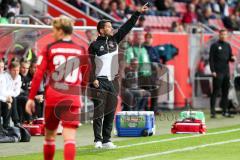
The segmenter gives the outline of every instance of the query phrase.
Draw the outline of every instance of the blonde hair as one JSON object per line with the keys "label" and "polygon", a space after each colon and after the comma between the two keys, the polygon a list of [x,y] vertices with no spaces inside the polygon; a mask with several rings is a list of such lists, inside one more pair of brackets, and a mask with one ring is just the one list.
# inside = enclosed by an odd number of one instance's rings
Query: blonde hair
{"label": "blonde hair", "polygon": [[52,26],[57,29],[60,30],[60,29],[67,35],[68,35],[72,34],[73,30],[74,21],[68,17],[67,16],[61,15],[61,16],[54,18],[52,22]]}

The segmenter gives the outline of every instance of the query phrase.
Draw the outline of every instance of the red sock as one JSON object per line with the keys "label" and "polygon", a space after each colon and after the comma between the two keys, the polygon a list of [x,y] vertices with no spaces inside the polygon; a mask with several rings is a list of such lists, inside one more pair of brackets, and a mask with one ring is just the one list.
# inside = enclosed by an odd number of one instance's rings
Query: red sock
{"label": "red sock", "polygon": [[76,150],[75,145],[75,141],[73,140],[66,140],[64,143],[64,160],[74,160],[75,158]]}
{"label": "red sock", "polygon": [[46,139],[44,143],[44,150],[43,148],[44,152],[44,160],[53,160],[54,155],[55,151],[55,140],[48,140]]}

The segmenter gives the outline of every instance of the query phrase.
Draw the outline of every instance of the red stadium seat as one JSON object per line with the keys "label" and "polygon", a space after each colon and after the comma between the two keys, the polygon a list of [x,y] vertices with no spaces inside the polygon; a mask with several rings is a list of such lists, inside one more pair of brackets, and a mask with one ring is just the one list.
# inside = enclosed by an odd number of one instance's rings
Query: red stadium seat
{"label": "red stadium seat", "polygon": [[156,16],[145,16],[146,21],[145,21],[144,25],[145,27],[149,27],[154,30],[167,31],[171,28],[172,23],[176,21],[178,22],[182,19],[179,17],[172,17],[160,16],[162,17]]}
{"label": "red stadium seat", "polygon": [[209,25],[215,26],[216,28],[223,29],[225,28],[223,23],[221,19],[210,19],[209,21]]}
{"label": "red stadium seat", "polygon": [[186,3],[179,2],[175,2],[174,4],[176,11],[177,12],[181,14],[188,12],[187,11]]}

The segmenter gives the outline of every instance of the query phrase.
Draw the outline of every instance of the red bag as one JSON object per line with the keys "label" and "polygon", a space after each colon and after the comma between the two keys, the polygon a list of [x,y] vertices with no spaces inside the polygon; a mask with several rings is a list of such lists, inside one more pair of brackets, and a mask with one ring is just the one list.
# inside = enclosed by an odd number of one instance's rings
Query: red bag
{"label": "red bag", "polygon": [[[31,135],[32,136],[43,136],[44,134],[45,129],[45,125],[44,118],[39,118],[34,120],[33,120],[31,124],[23,124],[23,127],[27,129]],[[63,129],[61,125],[59,125],[57,130],[57,134],[60,135],[62,134]]]}
{"label": "red bag", "polygon": [[173,134],[180,133],[196,133],[205,134],[206,132],[206,125],[200,120],[191,118],[187,118],[182,121],[176,121],[173,125],[171,131]]}
{"label": "red bag", "polygon": [[34,121],[30,124],[23,124],[23,127],[27,129],[32,136],[43,136],[44,134],[44,125],[45,127],[44,122],[44,118],[39,118],[35,120],[32,120]]}

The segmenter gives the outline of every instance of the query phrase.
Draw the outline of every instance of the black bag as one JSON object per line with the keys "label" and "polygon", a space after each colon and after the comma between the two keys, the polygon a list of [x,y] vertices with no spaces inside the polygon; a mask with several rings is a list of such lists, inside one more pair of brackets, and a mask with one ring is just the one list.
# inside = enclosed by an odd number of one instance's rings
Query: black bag
{"label": "black bag", "polygon": [[18,127],[20,130],[21,137],[20,142],[30,142],[31,136],[28,130],[21,126],[18,126]]}
{"label": "black bag", "polygon": [[20,129],[16,127],[9,127],[6,131],[6,132],[2,130],[0,133],[0,143],[12,143],[19,142],[21,138]]}
{"label": "black bag", "polygon": [[6,135],[10,137],[16,137],[17,138],[17,142],[19,142],[21,138],[21,136],[20,129],[16,127],[10,127],[7,129],[8,133]]}

